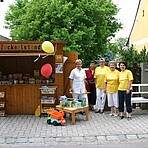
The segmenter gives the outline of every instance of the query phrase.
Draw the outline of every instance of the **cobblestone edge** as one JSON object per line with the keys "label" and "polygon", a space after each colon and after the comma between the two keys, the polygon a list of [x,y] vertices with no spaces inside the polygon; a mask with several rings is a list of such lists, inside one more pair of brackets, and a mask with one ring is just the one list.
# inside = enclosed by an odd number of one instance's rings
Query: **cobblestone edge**
{"label": "cobblestone edge", "polygon": [[55,145],[60,143],[61,145],[70,144],[76,145],[79,144],[99,144],[111,142],[115,142],[119,143],[131,141],[140,140],[148,140],[148,134],[136,134],[126,135],[122,134],[124,135],[107,135],[101,136],[103,135],[93,136],[95,137],[91,136],[89,138],[89,136],[65,137],[48,137],[50,138],[44,137],[31,137],[33,138],[27,137],[0,137],[0,146],[8,146],[30,145],[36,145],[36,144],[44,146]]}

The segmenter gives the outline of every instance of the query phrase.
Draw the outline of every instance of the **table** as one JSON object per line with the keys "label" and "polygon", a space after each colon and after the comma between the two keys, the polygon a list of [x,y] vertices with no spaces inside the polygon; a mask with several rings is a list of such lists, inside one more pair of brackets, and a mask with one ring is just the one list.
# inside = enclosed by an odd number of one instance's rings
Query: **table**
{"label": "table", "polygon": [[72,125],[76,124],[75,123],[75,113],[82,112],[80,111],[85,111],[86,115],[85,114],[86,118],[86,121],[88,121],[88,117],[89,107],[87,106],[79,108],[72,108],[68,107],[70,108],[66,107],[60,107],[58,104],[56,107],[57,110],[61,110],[65,112],[70,113],[72,116]]}

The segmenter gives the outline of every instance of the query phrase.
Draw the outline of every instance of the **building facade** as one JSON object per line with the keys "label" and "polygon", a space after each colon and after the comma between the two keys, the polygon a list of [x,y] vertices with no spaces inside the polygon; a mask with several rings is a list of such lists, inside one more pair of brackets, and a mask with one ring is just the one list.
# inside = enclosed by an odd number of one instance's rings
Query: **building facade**
{"label": "building facade", "polygon": [[139,5],[138,12],[137,14],[135,23],[130,37],[130,45],[134,44],[132,45],[134,46],[136,50],[141,51],[145,47],[147,50],[148,52],[148,0],[139,0]]}

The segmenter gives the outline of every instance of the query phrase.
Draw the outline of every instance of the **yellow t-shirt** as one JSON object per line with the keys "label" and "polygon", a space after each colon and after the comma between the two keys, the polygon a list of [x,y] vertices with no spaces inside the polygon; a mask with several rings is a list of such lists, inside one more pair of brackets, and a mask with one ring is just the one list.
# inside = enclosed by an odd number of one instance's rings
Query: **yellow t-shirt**
{"label": "yellow t-shirt", "polygon": [[[133,79],[133,75],[131,71],[129,70],[124,70],[126,71],[121,72],[123,71],[119,72],[119,85],[118,90],[120,90],[124,91],[128,89],[129,80],[130,81],[134,80]],[[131,87],[130,89],[132,89]]]}
{"label": "yellow t-shirt", "polygon": [[106,66],[102,67],[100,66],[96,68],[95,71],[94,77],[96,80],[96,88],[104,89],[104,84],[105,74],[109,71],[109,67]]}
{"label": "yellow t-shirt", "polygon": [[118,91],[119,81],[119,71],[115,69],[116,70],[107,72],[105,79],[104,83],[105,81],[107,84],[107,92],[110,93],[116,93]]}

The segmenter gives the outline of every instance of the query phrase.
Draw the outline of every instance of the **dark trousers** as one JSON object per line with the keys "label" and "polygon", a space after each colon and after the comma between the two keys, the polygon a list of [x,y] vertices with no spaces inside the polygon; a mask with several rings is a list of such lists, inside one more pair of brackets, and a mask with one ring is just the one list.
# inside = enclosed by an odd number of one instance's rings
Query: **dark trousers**
{"label": "dark trousers", "polygon": [[88,99],[89,105],[95,105],[96,103],[96,90],[95,85],[90,85],[89,93],[90,92],[92,93],[88,94]]}
{"label": "dark trousers", "polygon": [[126,94],[126,91],[120,91],[119,89],[118,93],[119,103],[119,112],[124,112],[124,102],[125,100],[126,108],[127,112],[130,113],[132,112],[131,99],[131,90],[129,94]]}

